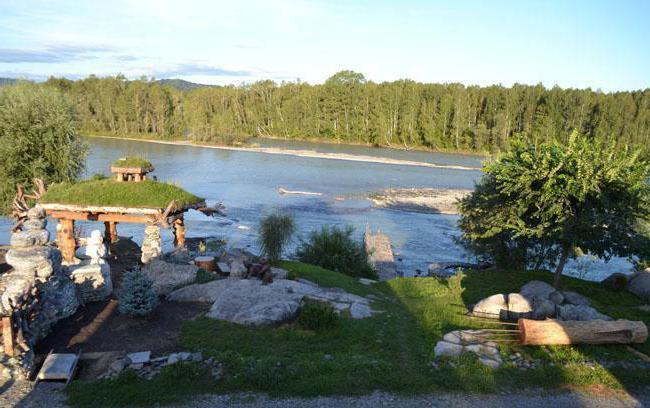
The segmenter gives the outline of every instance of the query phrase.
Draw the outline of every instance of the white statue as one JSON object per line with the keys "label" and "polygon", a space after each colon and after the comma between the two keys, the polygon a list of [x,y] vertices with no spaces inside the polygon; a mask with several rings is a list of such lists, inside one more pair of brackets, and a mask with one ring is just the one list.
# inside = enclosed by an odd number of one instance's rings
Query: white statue
{"label": "white statue", "polygon": [[97,230],[92,230],[90,237],[86,241],[85,255],[90,257],[90,264],[104,264],[105,262],[104,258],[107,252],[106,247],[103,241],[103,237],[101,231]]}

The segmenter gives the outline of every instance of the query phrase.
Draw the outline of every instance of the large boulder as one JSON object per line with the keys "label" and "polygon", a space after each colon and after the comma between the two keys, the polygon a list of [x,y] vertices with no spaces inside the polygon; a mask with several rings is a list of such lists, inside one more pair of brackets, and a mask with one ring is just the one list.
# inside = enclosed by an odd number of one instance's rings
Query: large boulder
{"label": "large boulder", "polygon": [[561,320],[581,321],[600,320],[613,320],[612,318],[599,312],[590,306],[580,305],[565,304],[557,306],[557,318]]}
{"label": "large boulder", "polygon": [[496,294],[479,301],[473,308],[471,313],[475,316],[498,319],[507,319],[508,311],[508,303],[505,296],[502,294]]}
{"label": "large boulder", "polygon": [[26,230],[14,232],[11,236],[10,241],[10,245],[15,248],[26,248],[36,246],[42,246],[47,244],[49,240],[49,232],[44,229],[29,229],[31,230]]}
{"label": "large boulder", "polygon": [[650,268],[637,272],[631,276],[627,285],[627,290],[630,292],[647,301],[650,300]]}
{"label": "large boulder", "polygon": [[54,273],[59,273],[61,269],[61,254],[59,250],[55,248],[47,246],[39,246],[27,248],[13,248],[7,252],[6,257],[7,264],[11,265],[15,270],[25,274],[31,274],[31,276],[37,276],[41,278],[46,278]]}
{"label": "large boulder", "polygon": [[533,306],[532,302],[520,294],[518,293],[510,293],[508,296],[508,319],[515,320],[521,318],[529,318],[533,311]]}
{"label": "large boulder", "polygon": [[176,288],[190,284],[194,282],[198,269],[196,266],[188,264],[179,264],[167,262],[159,258],[152,258],[149,262],[142,267],[142,272],[153,281],[153,288],[156,293],[160,295],[168,294]]}
{"label": "large boulder", "polygon": [[522,286],[520,290],[520,294],[530,300],[539,299],[548,299],[551,294],[557,290],[552,286],[546,283],[541,281],[534,280],[529,282]]}
{"label": "large boulder", "polygon": [[562,294],[564,298],[564,303],[573,305],[577,305],[590,306],[592,301],[586,297],[575,292],[569,291],[563,291]]}
{"label": "large boulder", "polygon": [[538,320],[543,320],[550,317],[555,317],[557,313],[556,309],[557,305],[550,300],[537,298],[533,300],[533,311],[531,315],[532,318]]}
{"label": "large boulder", "polygon": [[602,285],[607,288],[614,291],[622,291],[627,286],[628,282],[628,277],[626,274],[619,272],[615,272],[600,282]]}

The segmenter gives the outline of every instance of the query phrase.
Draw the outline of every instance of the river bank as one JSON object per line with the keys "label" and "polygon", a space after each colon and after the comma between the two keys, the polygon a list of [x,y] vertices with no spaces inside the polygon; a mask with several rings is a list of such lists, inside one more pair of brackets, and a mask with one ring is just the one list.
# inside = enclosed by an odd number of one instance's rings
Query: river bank
{"label": "river bank", "polygon": [[373,156],[342,153],[318,152],[313,150],[293,149],[270,147],[227,146],[193,142],[189,141],[167,140],[106,136],[93,135],[87,137],[135,141],[167,145],[199,147],[229,151],[238,151],[290,156],[359,162],[418,167],[445,169],[467,171],[475,171],[480,170],[480,167],[448,164],[439,164],[421,161],[407,160]]}
{"label": "river bank", "polygon": [[459,200],[471,193],[471,190],[457,189],[409,188],[411,189],[387,189],[381,192],[370,194],[367,198],[372,201],[376,207],[405,211],[435,214],[446,214],[455,215],[459,213],[457,206]]}

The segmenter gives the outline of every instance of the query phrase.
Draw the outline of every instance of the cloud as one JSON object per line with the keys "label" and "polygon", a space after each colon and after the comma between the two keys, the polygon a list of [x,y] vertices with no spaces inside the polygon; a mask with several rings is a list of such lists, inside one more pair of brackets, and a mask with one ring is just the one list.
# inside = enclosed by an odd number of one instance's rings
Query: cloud
{"label": "cloud", "polygon": [[57,44],[47,46],[41,49],[34,50],[20,49],[0,48],[0,63],[58,63],[75,61],[96,59],[98,54],[112,51],[112,48],[104,46],[91,46],[68,44]]}
{"label": "cloud", "polygon": [[221,76],[230,77],[250,77],[254,75],[252,71],[246,70],[232,70],[206,64],[184,63],[167,68],[169,69],[160,70],[153,73],[157,77],[192,76],[193,75]]}

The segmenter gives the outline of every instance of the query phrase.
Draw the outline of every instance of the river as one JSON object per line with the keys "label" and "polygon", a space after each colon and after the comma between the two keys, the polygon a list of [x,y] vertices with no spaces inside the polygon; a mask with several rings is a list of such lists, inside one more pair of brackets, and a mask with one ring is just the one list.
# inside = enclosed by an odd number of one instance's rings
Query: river
{"label": "river", "polygon": [[[419,271],[425,272],[429,263],[473,260],[454,240],[458,235],[456,215],[428,214],[376,208],[362,196],[388,188],[440,188],[471,189],[481,174],[479,170],[471,170],[294,156],[256,152],[213,149],[201,147],[104,138],[87,138],[90,148],[84,178],[99,173],[109,174],[110,163],[117,158],[132,155],[142,156],[152,162],[156,169],[154,173],[160,180],[174,183],[210,201],[219,201],[225,205],[227,218],[210,218],[192,211],[186,218],[188,237],[222,236],[232,247],[247,247],[256,252],[256,228],[262,216],[277,211],[293,214],[298,227],[298,239],[306,237],[310,231],[325,225],[353,225],[359,238],[367,227],[384,232],[390,237],[396,254],[398,272],[411,277]],[[261,147],[302,150],[446,165],[480,168],[482,158],[474,156],[393,150],[362,147],[262,139],[256,141]],[[631,264],[620,258],[607,263],[584,258],[569,264],[567,273],[594,280],[601,279],[616,271],[628,272]],[[134,224],[119,224],[118,231],[120,236],[133,236],[136,241],[141,242],[143,226]],[[3,217],[0,221],[0,243],[5,244],[9,241],[10,220]],[[280,187],[289,190],[317,192],[323,195],[282,195],[277,192]],[[104,226],[94,223],[79,223],[83,235],[89,235],[91,230]],[[166,229],[163,233],[165,249],[171,249],[172,234]]]}

